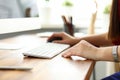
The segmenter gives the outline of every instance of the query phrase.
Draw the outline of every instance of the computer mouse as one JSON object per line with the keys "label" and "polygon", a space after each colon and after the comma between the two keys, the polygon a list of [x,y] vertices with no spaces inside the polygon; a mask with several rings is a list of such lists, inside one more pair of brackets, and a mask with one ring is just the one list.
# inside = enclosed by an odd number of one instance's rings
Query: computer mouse
{"label": "computer mouse", "polygon": [[62,40],[62,38],[60,37],[54,37],[50,39],[46,42],[53,42],[55,40]]}

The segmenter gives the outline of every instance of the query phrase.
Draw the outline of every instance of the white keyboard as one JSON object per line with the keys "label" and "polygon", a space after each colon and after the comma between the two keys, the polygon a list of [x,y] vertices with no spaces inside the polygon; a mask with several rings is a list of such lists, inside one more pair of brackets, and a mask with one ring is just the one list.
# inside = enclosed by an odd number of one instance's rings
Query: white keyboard
{"label": "white keyboard", "polygon": [[23,55],[28,56],[36,57],[43,58],[51,58],[59,54],[66,49],[70,47],[70,45],[65,44],[51,43],[42,43],[44,44],[39,44],[41,45],[37,47],[25,52],[23,52]]}

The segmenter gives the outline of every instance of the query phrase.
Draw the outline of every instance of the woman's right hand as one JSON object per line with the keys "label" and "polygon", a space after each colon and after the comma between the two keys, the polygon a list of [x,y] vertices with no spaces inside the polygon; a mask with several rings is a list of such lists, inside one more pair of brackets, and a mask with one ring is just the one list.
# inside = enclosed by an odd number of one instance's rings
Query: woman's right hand
{"label": "woman's right hand", "polygon": [[81,41],[72,47],[68,49],[65,51],[64,50],[64,54],[61,55],[66,58],[68,57],[75,56],[79,56],[87,59],[96,60],[101,60],[99,59],[101,56],[102,55],[98,54],[102,52],[100,51],[104,49],[100,49],[92,44],[84,40],[81,40]]}
{"label": "woman's right hand", "polygon": [[64,32],[55,32],[57,33],[53,33],[49,38],[48,36],[48,40],[46,41],[48,41],[56,37],[63,38],[60,40],[55,40],[52,42],[57,43],[68,44],[72,46],[79,42],[76,38]]}

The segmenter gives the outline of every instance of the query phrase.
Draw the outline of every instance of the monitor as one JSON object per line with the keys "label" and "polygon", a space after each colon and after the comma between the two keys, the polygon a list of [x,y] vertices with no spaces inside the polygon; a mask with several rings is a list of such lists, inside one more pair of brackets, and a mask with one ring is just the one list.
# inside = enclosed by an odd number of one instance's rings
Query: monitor
{"label": "monitor", "polygon": [[41,0],[0,0],[0,34],[8,33],[17,32],[23,31],[30,30],[40,29],[41,27],[39,15],[39,1]]}

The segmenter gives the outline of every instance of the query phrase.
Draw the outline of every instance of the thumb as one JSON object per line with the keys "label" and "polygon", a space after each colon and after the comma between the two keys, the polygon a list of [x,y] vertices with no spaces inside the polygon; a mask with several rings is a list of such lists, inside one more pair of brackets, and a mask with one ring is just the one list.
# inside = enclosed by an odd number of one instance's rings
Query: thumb
{"label": "thumb", "polygon": [[62,40],[56,40],[52,42],[56,43],[60,43],[64,44],[65,42]]}

